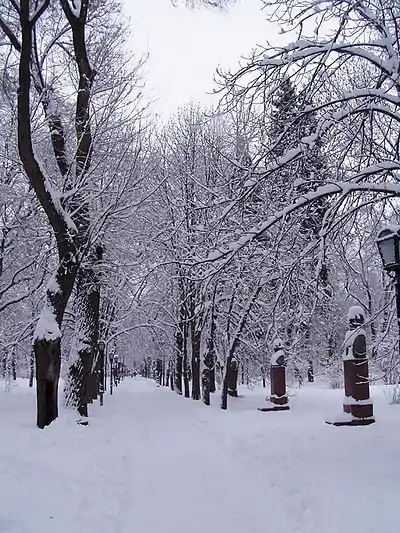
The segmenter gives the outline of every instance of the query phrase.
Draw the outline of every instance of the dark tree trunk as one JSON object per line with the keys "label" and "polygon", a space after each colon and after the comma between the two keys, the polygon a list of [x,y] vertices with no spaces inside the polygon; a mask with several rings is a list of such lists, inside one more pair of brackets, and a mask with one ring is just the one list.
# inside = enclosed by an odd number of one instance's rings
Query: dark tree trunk
{"label": "dark tree trunk", "polygon": [[209,385],[210,393],[214,393],[216,390],[216,378],[215,371],[216,365],[215,348],[217,323],[216,320],[216,306],[217,284],[215,284],[213,294],[213,303],[211,312],[210,335],[207,354],[206,353],[207,363],[205,360],[205,364],[208,370],[209,381]]}
{"label": "dark tree trunk", "polygon": [[221,409],[225,410],[227,409],[228,395],[233,396],[237,396],[238,361],[235,356],[235,353],[240,340],[241,335],[249,318],[251,309],[258,296],[259,292],[261,291],[262,285],[258,284],[253,291],[245,309],[244,309],[234,337],[230,345],[229,353],[226,362],[226,369],[223,384],[221,398]]}
{"label": "dark tree trunk", "polygon": [[156,362],[156,381],[161,387],[162,383],[163,367],[162,361],[159,357]]}
{"label": "dark tree trunk", "polygon": [[38,426],[42,428],[51,423],[57,415],[57,395],[59,372],[61,356],[60,349],[60,329],[66,305],[71,294],[76,274],[76,247],[67,220],[56,205],[48,187],[46,179],[33,151],[30,102],[31,73],[30,69],[32,56],[32,32],[36,22],[49,5],[49,0],[43,2],[40,9],[32,19],[29,0],[21,0],[20,7],[21,42],[20,53],[18,101],[18,143],[19,155],[30,184],[36,195],[47,217],[55,235],[58,250],[59,264],[55,278],[59,288],[54,292],[48,289],[46,303],[39,322],[34,343],[34,347],[36,363],[36,374],[38,382],[37,391],[37,416]]}
{"label": "dark tree trunk", "polygon": [[[67,398],[70,405],[74,405],[82,417],[88,417],[87,403],[92,399],[94,385],[91,376],[96,356],[99,333],[100,298],[99,281],[96,274],[96,263],[102,259],[103,249],[100,245],[92,250],[90,244],[90,218],[88,200],[77,194],[74,200],[74,206],[76,211],[75,222],[78,232],[76,238],[78,248],[81,255],[81,261],[77,278],[77,327],[76,331],[78,346],[78,352],[70,370]],[[59,0],[71,27],[75,60],[79,75],[79,85],[77,95],[75,118],[75,126],[77,143],[75,158],[76,166],[75,170],[77,183],[85,183],[87,179],[87,174],[90,167],[92,154],[92,139],[90,121],[90,105],[91,93],[95,72],[91,67],[88,57],[85,39],[85,29],[89,0],[82,0],[78,17],[72,10],[68,0]]]}
{"label": "dark tree trunk", "polygon": [[15,382],[17,378],[16,365],[15,356],[14,355],[11,362],[12,372],[12,377]]}
{"label": "dark tree trunk", "polygon": [[266,373],[264,365],[262,365],[261,368],[262,384],[263,388],[267,387],[266,386]]}
{"label": "dark tree trunk", "polygon": [[[203,401],[206,405],[210,405],[210,393],[215,392],[215,362],[214,341],[214,337],[211,333],[208,342],[207,351],[204,358],[204,368],[202,374],[202,381]],[[212,327],[211,330],[212,333]]]}
{"label": "dark tree trunk", "polygon": [[60,338],[53,341],[38,340],[35,343],[36,374],[37,384],[37,426],[42,429],[47,426],[58,417],[58,384],[60,372]]}
{"label": "dark tree trunk", "polygon": [[181,325],[177,327],[175,338],[176,338],[176,352],[175,375],[175,389],[178,394],[182,395],[182,382],[183,360],[183,337]]}
{"label": "dark tree trunk", "polygon": [[96,346],[95,353],[95,361],[93,367],[93,371],[91,372],[90,389],[90,397],[92,400],[96,400],[100,392],[100,388],[102,369],[102,363],[101,356],[100,352]]}
{"label": "dark tree trunk", "polygon": [[212,370],[214,366],[214,355],[211,350],[209,342],[208,350],[204,358],[204,367],[202,373],[202,387],[203,401],[205,405],[210,405],[210,393],[212,392],[212,388],[211,384],[212,380]]}
{"label": "dark tree trunk", "polygon": [[184,395],[187,399],[188,398],[190,397],[189,374],[189,368],[187,348],[187,329],[186,325],[184,329],[183,346],[183,373],[184,391]]}
{"label": "dark tree trunk", "polygon": [[[184,395],[186,398],[190,398],[190,388],[189,384],[190,378],[190,373],[188,357],[188,327],[187,322],[183,322],[182,332],[183,332],[183,349],[182,353],[183,365],[183,375]],[[185,311],[185,320],[187,316],[187,314]]]}
{"label": "dark tree trunk", "polygon": [[169,384],[172,391],[174,391],[174,366],[172,358],[169,362],[169,372],[170,380]]}
{"label": "dark tree trunk", "polygon": [[308,374],[307,372],[308,378],[308,382],[312,383],[313,381],[314,383],[314,371],[313,362],[314,361],[310,360],[308,362]]}
{"label": "dark tree trunk", "polygon": [[227,410],[228,402],[228,385],[227,372],[226,372],[223,380],[221,398],[221,409],[226,410]]}
{"label": "dark tree trunk", "polygon": [[226,370],[224,378],[223,383],[221,398],[221,409],[225,410],[227,409],[228,395],[234,397],[238,397],[237,389],[238,367],[238,362],[234,356],[228,356],[226,363]]}
{"label": "dark tree trunk", "polygon": [[31,351],[29,362],[30,366],[29,381],[29,387],[31,388],[33,387],[34,373],[35,359],[33,350]]}
{"label": "dark tree trunk", "polygon": [[216,391],[216,376],[215,369],[216,371],[215,362],[215,357],[212,366],[210,370],[210,391],[211,393],[215,393]]}
{"label": "dark tree trunk", "polygon": [[200,384],[200,359],[201,337],[201,331],[194,326],[192,329],[192,399],[199,400],[201,395]]}
{"label": "dark tree trunk", "polygon": [[74,363],[70,367],[66,393],[66,400],[68,405],[77,409],[81,417],[88,417],[88,405],[93,395],[94,385],[92,375],[93,366],[97,353],[97,348],[99,332],[99,307],[100,296],[99,285],[96,274],[93,269],[93,262],[90,260],[88,268],[81,264],[77,277],[76,305],[77,309],[76,338],[80,340]]}

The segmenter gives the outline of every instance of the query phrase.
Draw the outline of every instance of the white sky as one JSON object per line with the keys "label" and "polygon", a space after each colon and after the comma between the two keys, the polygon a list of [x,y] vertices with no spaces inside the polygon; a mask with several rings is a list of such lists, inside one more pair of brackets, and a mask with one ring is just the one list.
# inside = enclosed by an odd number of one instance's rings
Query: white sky
{"label": "white sky", "polygon": [[213,76],[218,65],[225,68],[237,66],[241,56],[249,52],[258,44],[263,44],[267,40],[276,40],[276,31],[274,26],[267,22],[259,0],[240,0],[225,13],[207,9],[191,11],[184,7],[173,7],[170,0],[124,0],[126,14],[130,17],[132,34],[129,47],[138,55],[149,53],[150,56],[146,66],[146,87],[151,97],[159,99],[154,107],[162,115],[166,116],[176,111],[178,107],[192,100],[211,104],[211,97],[205,94],[213,89]]}

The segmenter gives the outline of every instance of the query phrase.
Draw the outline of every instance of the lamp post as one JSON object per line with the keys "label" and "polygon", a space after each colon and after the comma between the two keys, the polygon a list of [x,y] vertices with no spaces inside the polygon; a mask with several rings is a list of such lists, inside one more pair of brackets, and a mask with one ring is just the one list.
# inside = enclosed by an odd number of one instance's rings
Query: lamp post
{"label": "lamp post", "polygon": [[98,342],[98,346],[100,361],[100,373],[99,388],[100,402],[100,406],[103,406],[104,388],[104,384],[105,356],[105,342],[101,340]]}
{"label": "lamp post", "polygon": [[112,353],[111,353],[109,357],[110,359],[110,395],[114,394],[113,393],[113,361],[114,357]]}
{"label": "lamp post", "polygon": [[389,274],[393,273],[395,289],[396,305],[399,343],[399,353],[400,351],[400,226],[391,225],[384,228],[378,234],[376,241],[383,265],[384,270]]}

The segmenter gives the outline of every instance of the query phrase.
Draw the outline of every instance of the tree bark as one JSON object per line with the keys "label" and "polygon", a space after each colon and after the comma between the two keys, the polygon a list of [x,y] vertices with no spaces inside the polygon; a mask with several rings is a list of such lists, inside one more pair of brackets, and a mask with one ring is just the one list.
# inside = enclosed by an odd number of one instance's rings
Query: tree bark
{"label": "tree bark", "polygon": [[[200,384],[200,360],[201,338],[201,331],[196,328],[196,323],[192,327],[192,385],[192,399],[199,400],[201,395]],[[194,317],[192,320],[195,321]]]}
{"label": "tree bark", "polygon": [[177,328],[175,336],[176,340],[176,353],[175,376],[175,389],[178,394],[182,395],[182,381],[183,359],[183,337],[181,328],[181,324]]}
{"label": "tree bark", "polygon": [[238,395],[237,387],[238,377],[238,371],[239,365],[237,360],[235,357],[231,357],[227,363],[226,380],[228,385],[227,390],[228,395],[232,397],[237,397]]}
{"label": "tree bark", "polygon": [[[66,401],[67,405],[76,408],[81,417],[88,417],[88,409],[87,405],[90,401],[94,393],[93,390],[94,385],[92,375],[93,371],[93,367],[96,361],[99,336],[99,327],[100,293],[98,280],[92,266],[94,262],[91,258],[87,270],[82,264],[78,272],[76,295],[77,318],[75,335],[78,345],[73,356],[74,361],[70,368],[66,391]],[[103,256],[99,253],[98,257],[100,261]]]}
{"label": "tree bark", "polygon": [[34,371],[35,359],[33,350],[32,349],[29,360],[30,371],[29,376],[29,387],[31,388],[33,387],[34,375]]}
{"label": "tree bark", "polygon": [[259,294],[262,287],[261,283],[258,283],[254,289],[243,312],[235,333],[235,335],[230,344],[228,356],[226,362],[226,367],[221,396],[221,409],[226,410],[228,401],[228,395],[237,396],[237,382],[238,362],[235,356],[235,353],[240,340],[241,335],[249,318],[251,309]]}
{"label": "tree bark", "polygon": [[[77,282],[77,318],[76,341],[79,345],[71,366],[67,394],[68,404],[76,406],[80,415],[84,417],[88,416],[87,402],[91,400],[94,393],[94,381],[92,375],[96,359],[99,334],[100,298],[99,280],[96,271],[96,263],[102,260],[103,250],[102,246],[92,247],[90,240],[90,216],[88,200],[79,193],[74,201],[76,216],[75,222],[78,230],[77,239],[77,245],[81,257]],[[85,184],[90,166],[92,154],[92,138],[90,120],[90,105],[91,93],[95,72],[91,67],[86,49],[85,30],[89,0],[81,0],[80,5],[80,11],[77,15],[72,11],[68,0],[60,0],[62,8],[71,26],[75,59],[79,75],[79,80],[75,116],[75,125],[77,146],[75,158],[76,166],[75,170],[77,183]]]}
{"label": "tree bark", "polygon": [[57,398],[61,351],[60,329],[66,305],[71,294],[77,270],[76,248],[73,237],[73,230],[63,212],[55,202],[51,192],[51,186],[47,181],[34,154],[32,140],[30,100],[31,74],[32,33],[35,23],[48,6],[49,1],[43,2],[42,7],[35,17],[31,19],[29,0],[20,0],[21,49],[19,67],[18,116],[18,146],[20,158],[30,183],[53,229],[57,244],[59,263],[55,277],[57,288],[47,288],[46,303],[39,320],[34,339],[34,348],[36,364],[36,374],[38,382],[37,391],[37,424],[41,429],[50,424],[57,416]]}
{"label": "tree bark", "polygon": [[36,368],[37,390],[37,426],[42,429],[47,426],[58,417],[58,403],[57,399],[58,393],[58,383],[60,372],[60,346],[61,338],[53,340],[36,340],[35,345]]}
{"label": "tree bark", "polygon": [[[212,370],[214,369],[215,359],[212,346],[210,340],[209,340],[207,352],[204,358],[204,367],[202,373],[202,387],[203,401],[205,405],[210,405],[210,394],[212,391]],[[215,378],[215,371],[214,376]],[[215,388],[215,381],[214,386]]]}
{"label": "tree bark", "polygon": [[189,374],[188,356],[187,349],[188,342],[187,333],[188,329],[186,324],[184,324],[183,333],[183,372],[184,392],[184,396],[189,399],[190,395]]}

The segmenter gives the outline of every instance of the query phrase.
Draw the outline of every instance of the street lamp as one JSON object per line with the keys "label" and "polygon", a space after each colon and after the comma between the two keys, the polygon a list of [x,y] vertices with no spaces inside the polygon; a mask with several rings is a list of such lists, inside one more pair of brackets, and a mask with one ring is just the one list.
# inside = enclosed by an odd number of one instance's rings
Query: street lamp
{"label": "street lamp", "polygon": [[378,234],[376,241],[383,265],[384,270],[389,273],[394,273],[394,280],[396,300],[396,305],[399,341],[399,352],[400,350],[400,226],[391,225],[384,228]]}
{"label": "street lamp", "polygon": [[98,346],[100,361],[100,377],[99,384],[100,402],[100,406],[104,405],[103,404],[104,391],[105,367],[105,355],[104,357],[105,351],[105,342],[101,340],[98,342]]}
{"label": "street lamp", "polygon": [[400,269],[400,226],[389,226],[382,229],[379,233],[376,240],[383,264],[384,270],[398,272]]}

